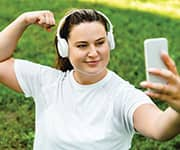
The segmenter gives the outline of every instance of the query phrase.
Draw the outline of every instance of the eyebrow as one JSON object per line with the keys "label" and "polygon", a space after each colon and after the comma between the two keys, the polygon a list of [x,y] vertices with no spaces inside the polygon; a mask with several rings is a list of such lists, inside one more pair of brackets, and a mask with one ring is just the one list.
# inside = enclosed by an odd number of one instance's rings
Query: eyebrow
{"label": "eyebrow", "polygon": [[75,44],[86,44],[88,42],[86,41],[79,41],[75,42]]}
{"label": "eyebrow", "polygon": [[[85,44],[89,42],[86,41],[76,41],[75,44]],[[102,37],[98,38],[96,41],[95,39],[96,42],[102,40],[106,39],[104,38],[106,37]]]}
{"label": "eyebrow", "polygon": [[96,40],[97,41],[104,40],[105,38],[106,37],[102,37]]}

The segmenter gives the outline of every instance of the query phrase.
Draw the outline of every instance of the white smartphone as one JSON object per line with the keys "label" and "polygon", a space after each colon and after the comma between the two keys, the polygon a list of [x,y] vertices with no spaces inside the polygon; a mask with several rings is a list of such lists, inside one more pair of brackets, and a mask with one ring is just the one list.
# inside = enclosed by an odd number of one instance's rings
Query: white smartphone
{"label": "white smartphone", "polygon": [[166,84],[166,81],[163,79],[157,76],[153,75],[148,72],[148,69],[151,68],[166,69],[166,67],[164,63],[161,58],[161,52],[164,51],[167,53],[168,53],[168,42],[166,38],[153,38],[151,39],[146,39],[144,42],[144,47],[145,61],[146,73],[146,77],[147,81],[158,83]]}

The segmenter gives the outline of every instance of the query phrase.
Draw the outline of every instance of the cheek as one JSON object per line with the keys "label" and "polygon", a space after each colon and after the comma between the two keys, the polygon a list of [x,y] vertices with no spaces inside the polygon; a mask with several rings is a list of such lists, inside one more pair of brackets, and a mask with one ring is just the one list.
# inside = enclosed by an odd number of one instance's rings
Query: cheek
{"label": "cheek", "polygon": [[103,54],[105,58],[109,60],[110,55],[110,51],[111,51],[108,44],[102,49],[104,50]]}
{"label": "cheek", "polygon": [[72,65],[75,64],[77,64],[80,60],[81,62],[81,60],[83,57],[82,53],[81,53],[75,48],[70,48],[69,51],[69,59]]}
{"label": "cheek", "polygon": [[72,50],[74,49],[69,49],[69,59],[72,65],[73,63],[74,65],[74,61],[76,58],[76,53]]}
{"label": "cheek", "polygon": [[110,50],[108,50],[105,55],[106,64],[108,64],[110,59]]}

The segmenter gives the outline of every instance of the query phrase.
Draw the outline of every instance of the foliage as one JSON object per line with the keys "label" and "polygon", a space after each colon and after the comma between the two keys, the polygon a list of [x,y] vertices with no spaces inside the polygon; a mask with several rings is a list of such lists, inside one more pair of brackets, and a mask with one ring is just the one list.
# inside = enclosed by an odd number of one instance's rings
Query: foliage
{"label": "foliage", "polygon": [[[145,79],[144,65],[143,42],[146,38],[155,37],[166,37],[169,41],[169,52],[177,64],[179,70],[180,68],[180,55],[179,51],[180,47],[179,41],[180,29],[180,21],[177,19],[159,15],[157,14],[144,12],[127,8],[128,9],[121,9],[119,8],[101,4],[85,2],[80,2],[76,0],[61,0],[57,1],[51,0],[38,1],[14,0],[9,1],[5,0],[1,0],[0,5],[0,31],[19,15],[25,11],[29,11],[43,9],[47,9],[54,12],[57,23],[63,15],[65,11],[71,8],[94,8],[102,11],[109,16],[114,26],[114,33],[116,40],[116,50],[111,51],[111,60],[109,66],[109,68],[113,70],[125,79],[139,88],[139,82]],[[34,104],[32,99],[28,99],[0,85],[0,140],[0,149],[7,150],[28,150],[32,149],[34,134]],[[54,41],[54,37],[56,30],[55,28],[49,33],[37,27],[32,26],[25,32],[16,49],[15,57],[26,59],[43,64],[53,66],[55,56]],[[137,135],[133,139],[132,150],[175,150],[180,149],[180,136],[177,137],[167,142],[159,142]],[[155,102],[162,108],[167,108],[160,101]]]}

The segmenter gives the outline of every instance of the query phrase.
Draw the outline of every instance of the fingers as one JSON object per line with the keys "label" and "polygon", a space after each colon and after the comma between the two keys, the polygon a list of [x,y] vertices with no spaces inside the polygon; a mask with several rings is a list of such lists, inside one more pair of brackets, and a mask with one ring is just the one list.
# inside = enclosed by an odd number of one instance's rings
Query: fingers
{"label": "fingers", "polygon": [[166,101],[168,104],[170,106],[175,110],[179,112],[180,112],[180,77],[178,74],[178,72],[175,64],[173,60],[165,53],[163,53],[162,56],[161,56],[164,62],[167,67],[167,69],[160,69],[152,68],[148,70],[149,72],[150,73],[166,80],[167,82],[167,84],[156,83],[152,83],[147,81],[141,82],[140,84],[142,87],[150,89],[151,90],[146,91],[145,93],[149,96],[153,98],[158,99],[162,101]]}
{"label": "fingers", "polygon": [[42,11],[44,12],[40,12],[38,21],[37,22],[38,25],[42,26],[42,27],[47,29],[48,30],[53,26],[55,25],[55,21],[53,13],[49,11]]}
{"label": "fingers", "polygon": [[152,68],[147,71],[152,74],[160,77],[166,80],[167,82],[172,83],[176,83],[177,81],[177,75],[166,69],[158,69]]}
{"label": "fingers", "polygon": [[162,55],[161,56],[165,64],[170,71],[177,75],[178,73],[175,63],[169,56],[167,53],[162,53]]}
{"label": "fingers", "polygon": [[178,76],[176,82],[176,83],[163,84],[159,83],[153,83],[146,81],[141,82],[140,85],[144,88],[152,89],[145,93],[147,94],[153,98],[157,98],[159,99],[168,101],[169,100],[173,100],[177,99],[180,100],[180,79]]}
{"label": "fingers", "polygon": [[47,10],[43,11],[36,11],[24,13],[22,16],[23,19],[24,17],[24,21],[26,25],[35,24],[36,24],[48,30],[49,29],[53,26],[55,25],[55,21],[53,13],[50,11],[46,11]]}
{"label": "fingers", "polygon": [[144,92],[149,96],[156,99],[167,102],[169,105],[170,106],[175,110],[180,113],[180,101],[179,103],[180,99],[179,100],[180,97],[175,97],[174,95],[174,97],[171,95],[161,93],[157,93],[149,91]]}
{"label": "fingers", "polygon": [[167,84],[153,83],[145,81],[143,82],[140,83],[140,84],[142,87],[151,89],[153,93],[159,94],[157,93],[161,94],[165,94],[174,96],[176,93],[177,92],[175,87]]}
{"label": "fingers", "polygon": [[172,97],[168,95],[160,93],[151,92],[149,91],[144,92],[149,96],[153,98],[158,99],[164,101],[164,100],[167,101],[171,101],[172,99]]}

